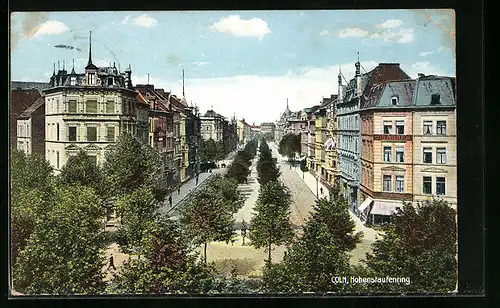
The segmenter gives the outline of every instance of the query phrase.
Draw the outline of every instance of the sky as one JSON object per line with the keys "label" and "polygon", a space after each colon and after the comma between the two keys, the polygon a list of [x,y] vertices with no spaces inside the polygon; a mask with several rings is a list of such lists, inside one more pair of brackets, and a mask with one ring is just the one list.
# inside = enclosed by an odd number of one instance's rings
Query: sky
{"label": "sky", "polygon": [[296,111],[318,104],[323,98],[338,93],[337,77],[340,69],[347,80],[353,77],[358,54],[363,72],[372,70],[378,63],[400,63],[403,70],[414,79],[418,73],[449,76],[455,76],[455,16],[453,10],[307,10],[301,11],[192,11],[46,12],[14,12],[11,16],[11,79],[18,81],[48,81],[58,60],[70,72],[74,60],[76,72],[82,73],[88,61],[88,36],[92,30],[92,59],[97,66],[107,66],[114,61],[122,72],[130,65],[132,69],[132,83],[140,84],[149,83],[182,96],[182,70],[185,71],[185,95],[188,103],[198,106],[202,112],[212,109],[227,117],[244,118],[248,123],[275,122],[286,107],[287,98],[291,110]]}

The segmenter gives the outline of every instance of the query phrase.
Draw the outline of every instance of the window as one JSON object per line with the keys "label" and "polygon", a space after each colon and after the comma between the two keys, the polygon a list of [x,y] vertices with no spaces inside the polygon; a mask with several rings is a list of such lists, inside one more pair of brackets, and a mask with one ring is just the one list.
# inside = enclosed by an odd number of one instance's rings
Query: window
{"label": "window", "polygon": [[87,101],[86,104],[86,112],[89,113],[97,113],[97,101]]}
{"label": "window", "polygon": [[385,121],[383,122],[384,128],[384,134],[392,134],[392,122],[390,121]]}
{"label": "window", "polygon": [[114,101],[107,101],[106,104],[106,112],[107,114],[111,114],[115,112],[114,108],[115,110],[115,105]]}
{"label": "window", "polygon": [[437,164],[446,164],[446,148],[437,148]]}
{"label": "window", "polygon": [[424,148],[423,151],[423,162],[426,163],[432,163],[432,148]]}
{"label": "window", "polygon": [[384,149],[384,162],[391,162],[391,150],[392,150],[390,146],[385,146]]}
{"label": "window", "polygon": [[76,141],[77,129],[76,127],[68,127],[68,140],[71,141]]}
{"label": "window", "polygon": [[397,105],[398,103],[398,98],[397,96],[393,96],[391,99],[391,104],[393,105]]}
{"label": "window", "polygon": [[56,154],[57,155],[56,160],[56,168],[59,169],[59,164],[60,160],[59,151],[57,151]]}
{"label": "window", "polygon": [[396,134],[403,135],[404,133],[404,121],[400,120],[402,121],[396,121]]}
{"label": "window", "polygon": [[437,121],[437,128],[436,126],[437,130],[436,133],[439,135],[446,135],[446,121]]}
{"label": "window", "polygon": [[431,105],[435,105],[440,104],[440,95],[438,94],[433,94],[431,97]]}
{"label": "window", "polygon": [[445,178],[443,177],[436,177],[436,194],[439,195],[445,195]]}
{"label": "window", "polygon": [[68,112],[71,113],[76,113],[77,111],[77,101],[75,100],[70,100],[68,103]]}
{"label": "window", "polygon": [[108,77],[108,85],[113,85],[113,78],[112,77]]}
{"label": "window", "polygon": [[75,86],[76,84],[76,76],[75,78],[74,76],[70,78],[70,84],[71,86]]}
{"label": "window", "polygon": [[432,134],[432,121],[424,121],[423,124],[423,130],[424,128],[423,133],[424,135],[428,135]]}
{"label": "window", "polygon": [[396,150],[396,162],[404,162],[405,160],[405,149],[402,147],[397,147]]}
{"label": "window", "polygon": [[59,139],[60,137],[59,123],[57,123],[56,126],[57,141],[61,140]]}
{"label": "window", "polygon": [[383,175],[383,191],[388,192],[392,191],[392,179],[391,175]]}
{"label": "window", "polygon": [[428,176],[424,176],[423,179],[423,193],[426,194],[432,194],[432,178]]}
{"label": "window", "polygon": [[404,176],[396,176],[396,191],[399,192],[404,192],[405,188],[404,190]]}
{"label": "window", "polygon": [[111,141],[111,142],[115,141],[115,127],[113,126],[108,126],[107,129],[107,141]]}
{"label": "window", "polygon": [[87,127],[87,141],[97,141],[97,127]]}
{"label": "window", "polygon": [[95,85],[96,83],[96,78],[95,73],[89,73],[88,76],[88,84],[91,85]]}

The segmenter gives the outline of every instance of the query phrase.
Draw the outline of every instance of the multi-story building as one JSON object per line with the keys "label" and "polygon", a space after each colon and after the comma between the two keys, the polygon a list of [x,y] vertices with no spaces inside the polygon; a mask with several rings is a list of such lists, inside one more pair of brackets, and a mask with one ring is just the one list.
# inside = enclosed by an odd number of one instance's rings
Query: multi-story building
{"label": "multi-story building", "polygon": [[23,151],[28,154],[32,154],[35,153],[43,157],[45,156],[45,103],[44,98],[40,96],[35,102],[17,117],[17,149]]}
{"label": "multi-story building", "polygon": [[305,152],[306,160],[308,167],[312,173],[316,175],[317,172],[316,167],[317,162],[315,157],[316,153],[316,118],[315,113],[319,108],[319,104],[309,108],[305,108],[304,110],[306,122],[306,129],[307,135],[303,142],[306,143],[300,145],[305,148]]}
{"label": "multi-story building", "polygon": [[149,131],[148,135],[149,145],[159,152],[164,162],[164,171],[163,173],[168,185],[172,190],[175,187],[173,178],[175,170],[174,161],[173,119],[173,115],[169,110],[169,103],[162,89],[155,89],[153,85],[136,85],[135,88],[138,94],[139,101],[146,102],[149,106],[148,113]]}
{"label": "multi-story building", "polygon": [[240,147],[244,146],[247,142],[251,140],[253,137],[252,125],[248,124],[244,119],[237,121],[237,132],[238,136],[239,146]]}
{"label": "multi-story building", "polygon": [[339,178],[337,146],[338,144],[338,139],[337,130],[338,130],[336,114],[336,105],[338,101],[338,95],[332,95],[332,102],[327,106],[326,111],[326,140],[323,146],[326,155],[324,167],[326,171],[326,176],[327,182],[331,188],[334,184]]}
{"label": "multi-story building", "polygon": [[362,153],[361,157],[362,165],[362,178],[360,187],[362,196],[358,210],[362,219],[367,219],[376,224],[385,222],[391,211],[402,205],[402,201],[412,201],[413,154],[412,127],[412,98],[415,86],[415,80],[402,80],[385,82],[371,87],[367,99],[362,102],[360,113],[361,121]]}
{"label": "multi-story building", "polygon": [[274,140],[275,138],[275,133],[276,127],[275,123],[269,122],[263,122],[265,123],[261,123],[260,128],[261,126],[261,132],[264,137],[269,139],[270,140]]}
{"label": "multi-story building", "polygon": [[[10,148],[13,149],[19,148],[22,149],[26,149],[30,147],[29,145],[24,143],[26,141],[22,140],[23,144],[19,145],[17,141],[17,137],[20,133],[23,136],[27,134],[28,128],[26,127],[23,129],[27,132],[19,132],[22,128],[18,127],[17,118],[25,111],[36,103],[36,101],[43,98],[41,91],[35,88],[25,88],[18,84],[18,82],[12,82],[12,88],[10,98],[10,106],[9,110],[10,118]],[[44,137],[40,140],[44,141]],[[44,152],[42,156],[45,156],[45,152]],[[45,128],[43,126],[43,131]]]}
{"label": "multi-story building", "polygon": [[136,134],[136,93],[132,88],[130,68],[121,74],[115,66],[97,68],[92,62],[91,47],[89,47],[89,60],[83,74],[77,74],[74,69],[68,74],[64,68],[53,74],[50,80],[50,87],[44,90],[45,96],[45,136],[46,158],[57,172],[65,164],[69,156],[74,155],[81,149],[85,150],[95,163],[101,163],[105,158],[105,153],[108,146],[114,144],[118,135],[124,131]]}
{"label": "multi-story building", "polygon": [[372,87],[360,111],[362,122],[362,182],[361,189],[363,196],[363,201],[358,209],[362,217],[375,224],[384,223],[395,210],[402,206],[402,201],[417,202],[432,198],[442,198],[455,207],[457,202],[456,177],[456,127],[455,110],[456,104],[455,79],[450,77],[421,76],[416,80],[389,81]]}
{"label": "multi-story building", "polygon": [[229,152],[235,151],[238,147],[238,143],[237,124],[236,118],[234,116],[228,124],[228,134],[227,132],[228,139],[227,143]]}
{"label": "multi-story building", "polygon": [[348,85],[344,87],[340,84],[342,99],[336,104],[338,121],[339,155],[339,167],[341,179],[341,187],[352,211],[358,214],[358,204],[361,197],[360,187],[361,183],[361,123],[359,113],[360,106],[369,94],[369,93],[374,86],[389,80],[396,80],[409,79],[409,76],[401,69],[397,63],[381,63],[375,68],[369,72],[361,74],[359,61],[355,63],[355,77],[349,81]]}
{"label": "multi-story building", "polygon": [[218,114],[212,110],[208,110],[205,115],[200,117],[201,123],[201,135],[204,140],[212,139],[217,142],[223,140],[223,123],[222,123],[224,119],[222,115]]}
{"label": "multi-story building", "polygon": [[198,114],[198,107],[189,107],[185,109],[186,115],[186,134],[188,146],[188,159],[189,163],[188,165],[187,172],[188,176],[192,178],[199,174],[200,170],[200,160],[198,152],[199,150],[199,145],[201,137],[200,133],[201,127],[201,123]]}
{"label": "multi-story building", "polygon": [[457,185],[456,124],[456,79],[452,77],[428,76],[420,76],[416,82],[413,103],[414,109],[412,130],[413,128],[413,187],[414,201],[417,202],[436,197],[444,200],[456,208],[457,202]]}
{"label": "multi-story building", "polygon": [[322,183],[328,186],[332,184],[334,179],[332,173],[328,172],[331,168],[331,162],[327,161],[327,157],[325,143],[330,139],[328,128],[328,119],[329,111],[336,98],[333,94],[330,98],[324,98],[319,107],[314,114],[315,118],[315,149],[316,169],[317,175]]}

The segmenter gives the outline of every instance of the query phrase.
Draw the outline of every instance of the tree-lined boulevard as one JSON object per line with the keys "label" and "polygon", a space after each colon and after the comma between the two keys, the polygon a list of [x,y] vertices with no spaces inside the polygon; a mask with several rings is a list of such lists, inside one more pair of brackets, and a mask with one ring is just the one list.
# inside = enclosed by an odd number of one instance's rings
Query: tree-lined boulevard
{"label": "tree-lined boulevard", "polygon": [[[200,174],[198,179],[193,178],[177,191],[164,186],[160,171],[163,163],[154,149],[124,134],[109,152],[103,165],[97,167],[83,151],[68,161],[59,174],[53,174],[50,165],[42,158],[17,151],[12,152],[11,216],[12,264],[13,288],[22,294],[158,294],[185,293],[265,293],[340,292],[344,293],[371,292],[432,292],[454,290],[456,279],[456,234],[439,232],[444,227],[454,231],[455,213],[444,201],[435,200],[418,206],[406,205],[382,228],[367,235],[353,218],[339,189],[334,187],[326,197],[317,198],[289,160],[296,152],[284,144],[279,149],[288,159],[277,152],[278,145],[267,143],[265,139],[248,141],[243,149],[224,157],[219,157],[227,166]],[[334,277],[351,275],[366,277],[410,277],[411,284],[391,284],[351,285],[332,283]],[[107,226],[111,220],[116,222],[112,229]],[[170,207],[169,196],[175,197]],[[372,234],[381,234],[377,240]],[[353,254],[358,261],[352,262]]]}

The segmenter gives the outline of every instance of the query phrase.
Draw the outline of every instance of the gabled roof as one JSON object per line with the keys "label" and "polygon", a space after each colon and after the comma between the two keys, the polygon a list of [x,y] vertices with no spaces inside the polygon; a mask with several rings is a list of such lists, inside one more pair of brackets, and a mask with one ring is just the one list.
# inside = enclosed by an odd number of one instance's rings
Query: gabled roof
{"label": "gabled roof", "polygon": [[39,108],[43,106],[45,101],[43,97],[40,97],[30,106],[17,117],[19,119],[28,119],[31,117],[32,113],[36,111]]}

